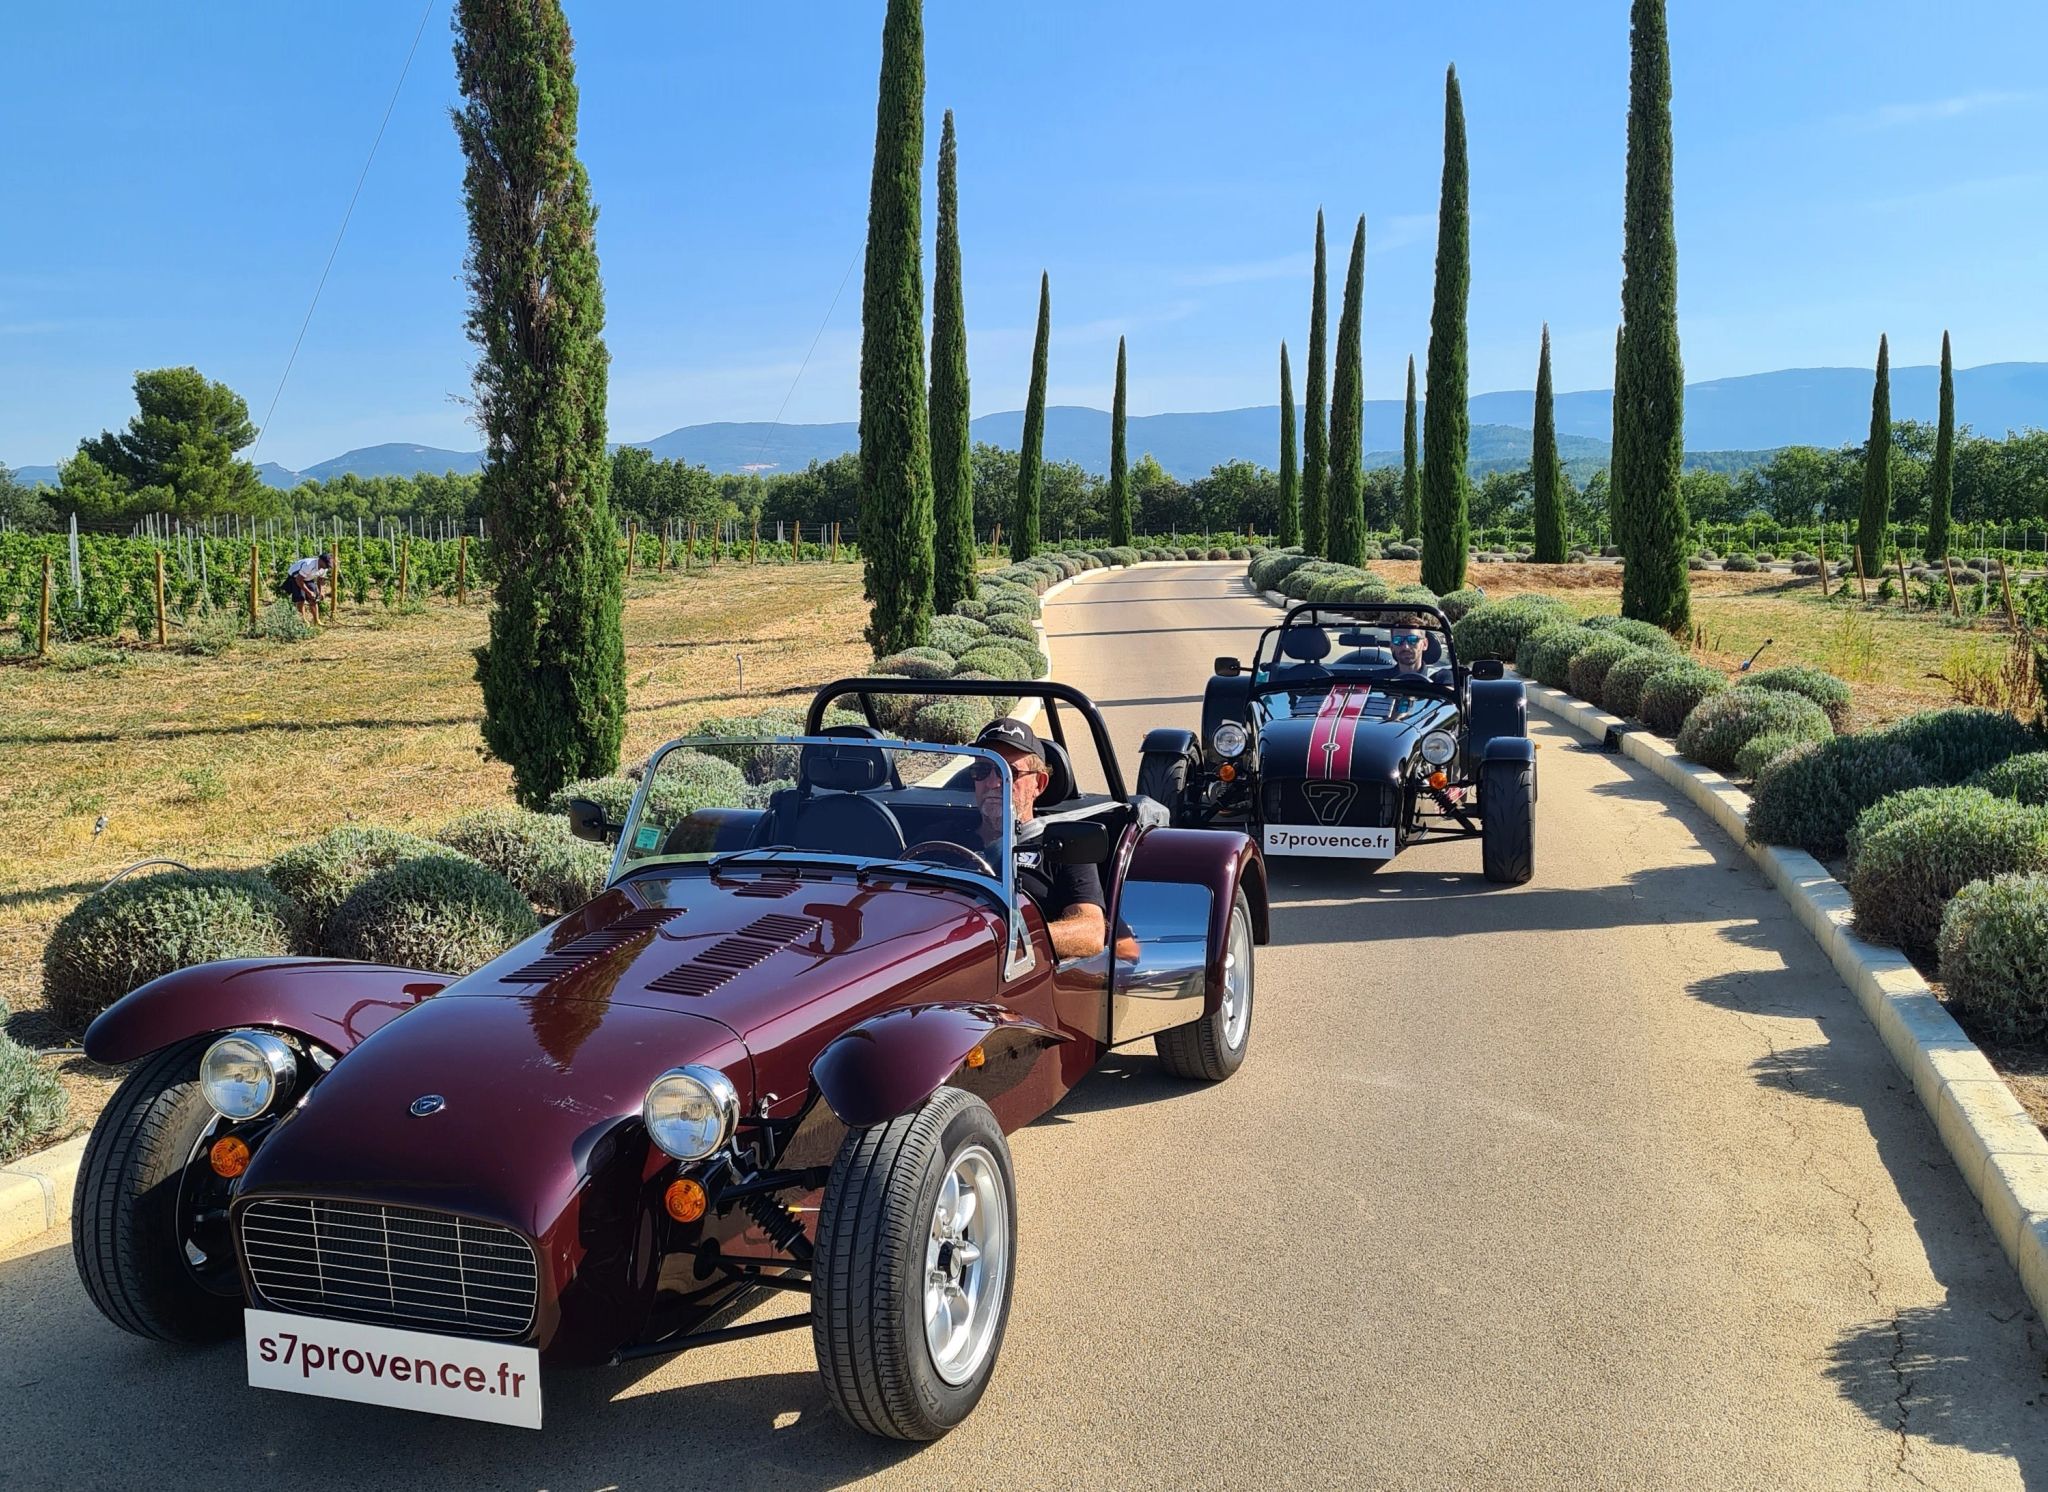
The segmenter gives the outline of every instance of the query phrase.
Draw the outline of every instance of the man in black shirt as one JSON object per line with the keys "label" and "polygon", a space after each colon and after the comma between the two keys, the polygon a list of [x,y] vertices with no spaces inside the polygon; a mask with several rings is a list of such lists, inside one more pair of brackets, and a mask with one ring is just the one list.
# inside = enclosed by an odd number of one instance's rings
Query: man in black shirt
{"label": "man in black shirt", "polygon": [[[974,744],[1000,754],[1010,767],[1015,834],[1013,853],[1018,884],[1032,897],[1045,915],[1055,954],[1061,958],[1087,957],[1102,952],[1107,936],[1106,898],[1096,865],[1045,865],[1038,839],[1043,827],[1035,818],[1035,804],[1050,780],[1041,742],[1028,725],[1006,716],[985,726]],[[984,845],[992,847],[1000,841],[1003,809],[1000,775],[987,762],[977,762],[972,774]]]}

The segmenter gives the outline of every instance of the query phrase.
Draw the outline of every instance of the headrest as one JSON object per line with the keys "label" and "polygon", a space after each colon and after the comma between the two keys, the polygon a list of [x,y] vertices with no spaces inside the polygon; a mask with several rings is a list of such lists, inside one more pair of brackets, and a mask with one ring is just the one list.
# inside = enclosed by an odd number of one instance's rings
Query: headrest
{"label": "headrest", "polygon": [[1316,662],[1327,656],[1331,649],[1331,643],[1327,633],[1321,627],[1296,625],[1283,628],[1278,636],[1277,649],[1284,656],[1306,662]]}
{"label": "headrest", "polygon": [[811,787],[834,791],[861,792],[883,787],[889,782],[890,772],[887,754],[879,748],[853,745],[811,746],[802,747],[800,772],[802,779]]}
{"label": "headrest", "polygon": [[1037,807],[1042,809],[1062,804],[1075,795],[1076,781],[1070,755],[1062,744],[1048,738],[1041,738],[1041,757],[1047,763],[1049,781],[1037,801]]}

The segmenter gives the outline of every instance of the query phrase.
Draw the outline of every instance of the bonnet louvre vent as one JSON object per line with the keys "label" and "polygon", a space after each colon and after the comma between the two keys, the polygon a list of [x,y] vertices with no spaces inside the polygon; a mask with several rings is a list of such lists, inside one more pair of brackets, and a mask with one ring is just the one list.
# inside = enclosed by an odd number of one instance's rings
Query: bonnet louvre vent
{"label": "bonnet louvre vent", "polygon": [[500,977],[503,983],[547,983],[571,973],[600,957],[650,934],[681,913],[682,908],[642,908],[626,914],[603,927],[565,942],[531,963]]}
{"label": "bonnet louvre vent", "polygon": [[710,994],[737,975],[756,966],[776,952],[800,940],[815,936],[821,928],[817,919],[772,913],[705,947],[693,959],[648,982],[649,990],[698,997]]}

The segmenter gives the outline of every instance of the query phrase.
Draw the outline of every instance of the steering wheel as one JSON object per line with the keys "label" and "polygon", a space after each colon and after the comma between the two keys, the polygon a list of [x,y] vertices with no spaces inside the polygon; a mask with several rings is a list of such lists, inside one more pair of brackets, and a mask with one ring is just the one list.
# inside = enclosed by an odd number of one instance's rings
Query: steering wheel
{"label": "steering wheel", "polygon": [[978,852],[954,841],[938,839],[929,839],[909,846],[903,853],[902,859],[950,860],[993,880],[998,878],[990,862]]}

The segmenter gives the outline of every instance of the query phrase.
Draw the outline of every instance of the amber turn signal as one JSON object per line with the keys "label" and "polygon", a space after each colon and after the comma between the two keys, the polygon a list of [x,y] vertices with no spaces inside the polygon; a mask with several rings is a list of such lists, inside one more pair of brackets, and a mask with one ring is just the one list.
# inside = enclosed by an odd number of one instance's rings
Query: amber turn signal
{"label": "amber turn signal", "polygon": [[978,1044],[970,1050],[965,1059],[965,1066],[971,1069],[978,1069],[985,1065],[987,1058],[985,1048]]}
{"label": "amber turn signal", "polygon": [[1226,783],[1234,781],[1237,774],[1234,765],[1226,763],[1218,768],[1218,776],[1220,780]]}
{"label": "amber turn signal", "polygon": [[1430,787],[1441,791],[1447,784],[1447,775],[1441,771],[1431,772],[1427,780]]}
{"label": "amber turn signal", "polygon": [[221,1177],[231,1179],[241,1176],[247,1170],[251,1153],[247,1144],[239,1138],[231,1135],[216,1140],[209,1150],[209,1162],[214,1172]]}
{"label": "amber turn signal", "polygon": [[687,1223],[696,1221],[704,1215],[707,1203],[705,1190],[699,1182],[688,1178],[681,1178],[671,1183],[664,1195],[665,1207],[670,1216],[678,1222]]}

